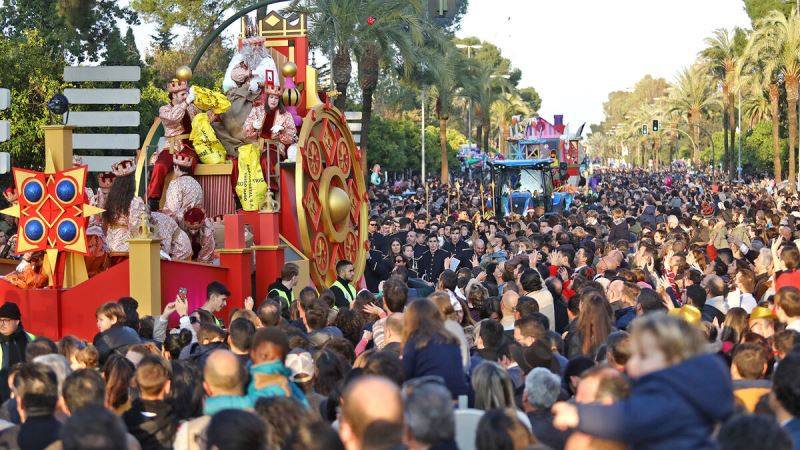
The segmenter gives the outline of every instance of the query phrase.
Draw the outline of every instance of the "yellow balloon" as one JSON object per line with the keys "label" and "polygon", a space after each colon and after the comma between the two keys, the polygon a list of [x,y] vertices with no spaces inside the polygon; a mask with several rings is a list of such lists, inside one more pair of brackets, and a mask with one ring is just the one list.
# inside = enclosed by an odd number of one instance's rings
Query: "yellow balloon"
{"label": "yellow balloon", "polygon": [[176,70],[176,76],[179,80],[183,81],[187,81],[191,79],[193,74],[191,68],[185,65],[180,67]]}
{"label": "yellow balloon", "polygon": [[290,61],[285,63],[282,67],[281,72],[284,77],[292,77],[296,75],[297,71],[297,67],[295,63]]}

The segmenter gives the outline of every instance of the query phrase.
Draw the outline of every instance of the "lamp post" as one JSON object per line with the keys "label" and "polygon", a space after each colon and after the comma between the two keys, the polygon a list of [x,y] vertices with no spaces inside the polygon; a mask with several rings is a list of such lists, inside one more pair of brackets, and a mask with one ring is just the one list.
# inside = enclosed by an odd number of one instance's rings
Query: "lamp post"
{"label": "lamp post", "polygon": [[[742,176],[742,161],[741,156],[742,149],[741,132],[742,134],[741,125],[741,89],[739,89],[738,96],[738,124],[737,128],[738,146],[738,158],[737,173],[737,177],[741,182]],[[800,2],[800,0],[797,1]]]}
{"label": "lamp post", "polygon": [[[469,102],[467,124],[468,129],[467,131],[468,145],[471,141],[471,118],[472,104],[472,100],[470,97]],[[458,48],[467,49],[467,55],[468,59],[471,59],[471,53],[472,49],[478,49],[483,48],[481,44],[470,45],[462,44],[457,44],[456,47]]]}

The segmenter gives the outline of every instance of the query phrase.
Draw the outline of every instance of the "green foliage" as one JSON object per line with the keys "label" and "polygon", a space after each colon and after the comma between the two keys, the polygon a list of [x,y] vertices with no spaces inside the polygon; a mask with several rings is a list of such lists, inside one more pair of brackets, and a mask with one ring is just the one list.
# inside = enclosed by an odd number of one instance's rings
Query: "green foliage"
{"label": "green foliage", "polygon": [[524,87],[526,88],[519,89],[518,93],[522,100],[526,102],[533,113],[537,113],[541,105],[542,101],[540,96],[536,89],[532,87]]}
{"label": "green foliage", "polygon": [[[752,130],[743,137],[742,164],[744,171],[763,171],[772,172],[774,154],[772,134],[772,123],[769,121],[762,121],[755,126]],[[788,142],[784,139],[780,139],[781,156],[781,160],[786,162],[788,150]]]}
{"label": "green foliage", "polygon": [[104,47],[104,43],[115,28],[118,19],[130,24],[138,24],[138,17],[128,8],[119,6],[117,0],[6,0],[0,4],[0,36],[7,38],[24,38],[25,31],[35,27],[39,32],[50,59],[63,59],[80,62],[98,59]]}
{"label": "green foliage", "polygon": [[[742,136],[742,166],[745,173],[771,172],[773,168],[773,154],[772,123],[768,121],[762,121],[754,126],[754,128]],[[714,158],[718,168],[722,158],[724,140],[723,131],[713,132],[714,146]],[[711,158],[711,149],[708,144],[707,137],[703,136],[701,145],[700,160],[707,166]],[[782,156],[782,161],[786,162],[788,150],[788,143],[786,139],[781,139],[780,144]],[[734,166],[738,165],[738,136],[732,147],[731,154],[734,160]]]}
{"label": "green foliage", "polygon": [[146,136],[153,122],[158,115],[158,110],[161,106],[169,103],[167,92],[163,88],[155,86],[151,83],[141,89],[140,103],[137,108],[140,112],[141,117],[140,124],[138,131],[142,142]]}
{"label": "green foliage", "polygon": [[[369,138],[371,143],[368,153],[368,164],[379,163],[388,171],[401,171],[409,169],[416,171],[421,171],[421,156],[420,123],[405,119],[391,120],[375,116],[372,121]],[[426,150],[426,172],[431,173],[437,173],[441,168],[441,149],[439,141],[439,128],[430,125],[425,128]],[[456,155],[459,146],[466,143],[466,137],[454,129],[448,128],[447,133],[447,140],[448,162],[451,168],[458,163]]]}
{"label": "green foliage", "polygon": [[0,39],[0,78],[3,86],[11,89],[12,101],[9,117],[7,110],[4,115],[11,123],[11,140],[0,144],[0,151],[12,153],[12,165],[37,170],[43,169],[44,145],[41,126],[55,122],[49,116],[45,103],[57,92],[62,90],[61,74],[63,70],[63,62],[53,58],[44,38],[37,31],[27,31],[19,38]]}
{"label": "green foliage", "polygon": [[170,28],[166,26],[162,26],[156,34],[151,36],[153,43],[154,48],[159,51],[168,51],[172,49],[174,41],[176,36],[172,33]]}
{"label": "green foliage", "polygon": [[132,29],[129,27],[124,40],[121,36],[119,28],[115,25],[110,33],[106,42],[106,46],[103,65],[141,65],[140,56],[135,41]]}
{"label": "green foliage", "polygon": [[608,96],[608,100],[603,104],[603,108],[605,115],[605,119],[600,125],[602,130],[609,130],[614,126],[624,121],[626,116],[642,104],[652,104],[656,98],[663,97],[666,93],[669,85],[665,79],[661,78],[654,78],[648,74],[638,81],[632,91],[613,91]]}
{"label": "green foliage", "polygon": [[796,5],[794,1],[778,0],[744,0],[744,7],[753,24],[755,25],[756,21],[765,16],[772,10],[778,10],[787,15]]}
{"label": "green foliage", "polygon": [[203,36],[211,32],[228,14],[228,10],[238,10],[252,4],[253,0],[131,0],[131,7],[142,15],[145,19],[157,22],[168,29],[176,25],[184,26],[197,36]]}

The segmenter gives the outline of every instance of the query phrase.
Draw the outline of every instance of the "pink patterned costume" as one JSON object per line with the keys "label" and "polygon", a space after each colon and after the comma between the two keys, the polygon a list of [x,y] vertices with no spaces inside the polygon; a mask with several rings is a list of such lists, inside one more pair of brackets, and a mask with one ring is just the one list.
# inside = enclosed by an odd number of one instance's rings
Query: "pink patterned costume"
{"label": "pink patterned costume", "polygon": [[134,196],[131,201],[129,211],[127,216],[119,216],[114,223],[106,223],[106,243],[110,252],[126,252],[129,250],[128,241],[131,237],[132,232],[138,229],[141,224],[141,217],[148,212],[147,207],[141,198]]}
{"label": "pink patterned costume", "polygon": [[171,217],[159,212],[152,212],[151,216],[155,224],[158,234],[161,238],[161,247],[163,251],[169,255],[172,260],[191,260],[192,254],[192,247],[191,242],[188,236]]}
{"label": "pink patterned costume", "polygon": [[[189,134],[191,130],[191,122],[197,112],[195,106],[187,102],[181,102],[175,105],[171,104],[160,106],[159,111],[159,117],[164,128],[167,141],[167,146],[154,155],[155,160],[151,178],[148,188],[148,199],[155,199],[160,198],[163,192],[164,181],[167,175],[172,169],[172,154],[185,150],[194,153],[189,138]],[[168,89],[172,94],[186,88],[186,84],[175,84],[177,79],[168,85]]]}
{"label": "pink patterned costume", "polygon": [[206,217],[201,228],[195,232],[191,231],[187,233],[191,242],[193,257],[195,261],[209,264],[213,263],[215,256],[215,247],[216,243],[215,239],[213,222]]}
{"label": "pink patterned costume", "polygon": [[[106,243],[110,252],[125,252],[129,251],[128,241],[139,228],[142,221],[142,215],[148,214],[148,209],[141,197],[134,197],[131,201],[128,215],[119,217],[115,223],[107,224],[106,237]],[[174,260],[186,260],[191,258],[191,243],[186,233],[181,230],[173,219],[163,213],[153,212],[151,217],[156,229],[157,236],[161,238],[161,249]]]}
{"label": "pink patterned costume", "polygon": [[202,207],[204,199],[202,187],[196,179],[188,175],[183,175],[172,180],[167,189],[165,202],[161,211],[175,220],[179,225],[183,225],[183,217],[185,212],[194,207]]}

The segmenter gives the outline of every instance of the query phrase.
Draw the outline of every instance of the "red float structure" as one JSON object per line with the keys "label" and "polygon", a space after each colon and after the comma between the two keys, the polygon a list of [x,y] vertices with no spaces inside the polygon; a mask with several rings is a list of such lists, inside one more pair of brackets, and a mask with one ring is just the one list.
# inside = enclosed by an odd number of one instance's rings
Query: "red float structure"
{"label": "red float structure", "polygon": [[[48,252],[45,267],[50,286],[43,289],[23,289],[0,280],[0,298],[19,304],[26,330],[55,339],[69,334],[88,340],[96,333],[95,309],[103,303],[129,295],[139,301],[139,316],[160,314],[164,306],[174,299],[179,288],[187,288],[190,310],[204,303],[206,286],[213,281],[223,282],[232,292],[227,308],[218,315],[226,322],[231,309],[242,307],[244,298],[251,296],[260,301],[286,261],[297,263],[306,282],[299,285],[329,286],[335,279],[334,267],[341,258],[355,262],[357,278],[363,273],[367,248],[368,203],[362,154],[354,142],[343,113],[335,108],[327,95],[317,95],[317,72],[309,65],[306,16],[299,15],[290,20],[271,10],[254,25],[243,19],[240,40],[265,46],[281,71],[284,104],[302,120],[298,129],[296,161],[280,163],[275,170],[279,183],[277,202],[270,202],[260,211],[233,211],[230,183],[231,164],[199,164],[194,174],[206,193],[205,207],[224,216],[224,245],[218,249],[219,265],[160,259],[160,241],[146,222],[130,240],[128,254],[114,255],[115,264],[89,278],[84,259],[86,217],[101,211],[83,204],[84,167],[72,167],[72,127],[59,125],[45,127],[46,169],[44,173],[17,172],[20,203],[4,212],[19,216],[19,233],[28,249],[41,248]],[[164,132],[159,120],[155,121],[138,155],[139,178],[151,147]],[[26,181],[40,183],[42,199],[38,199],[36,187],[30,188],[32,197],[23,200]],[[0,266],[6,274],[14,268],[8,263]]]}

